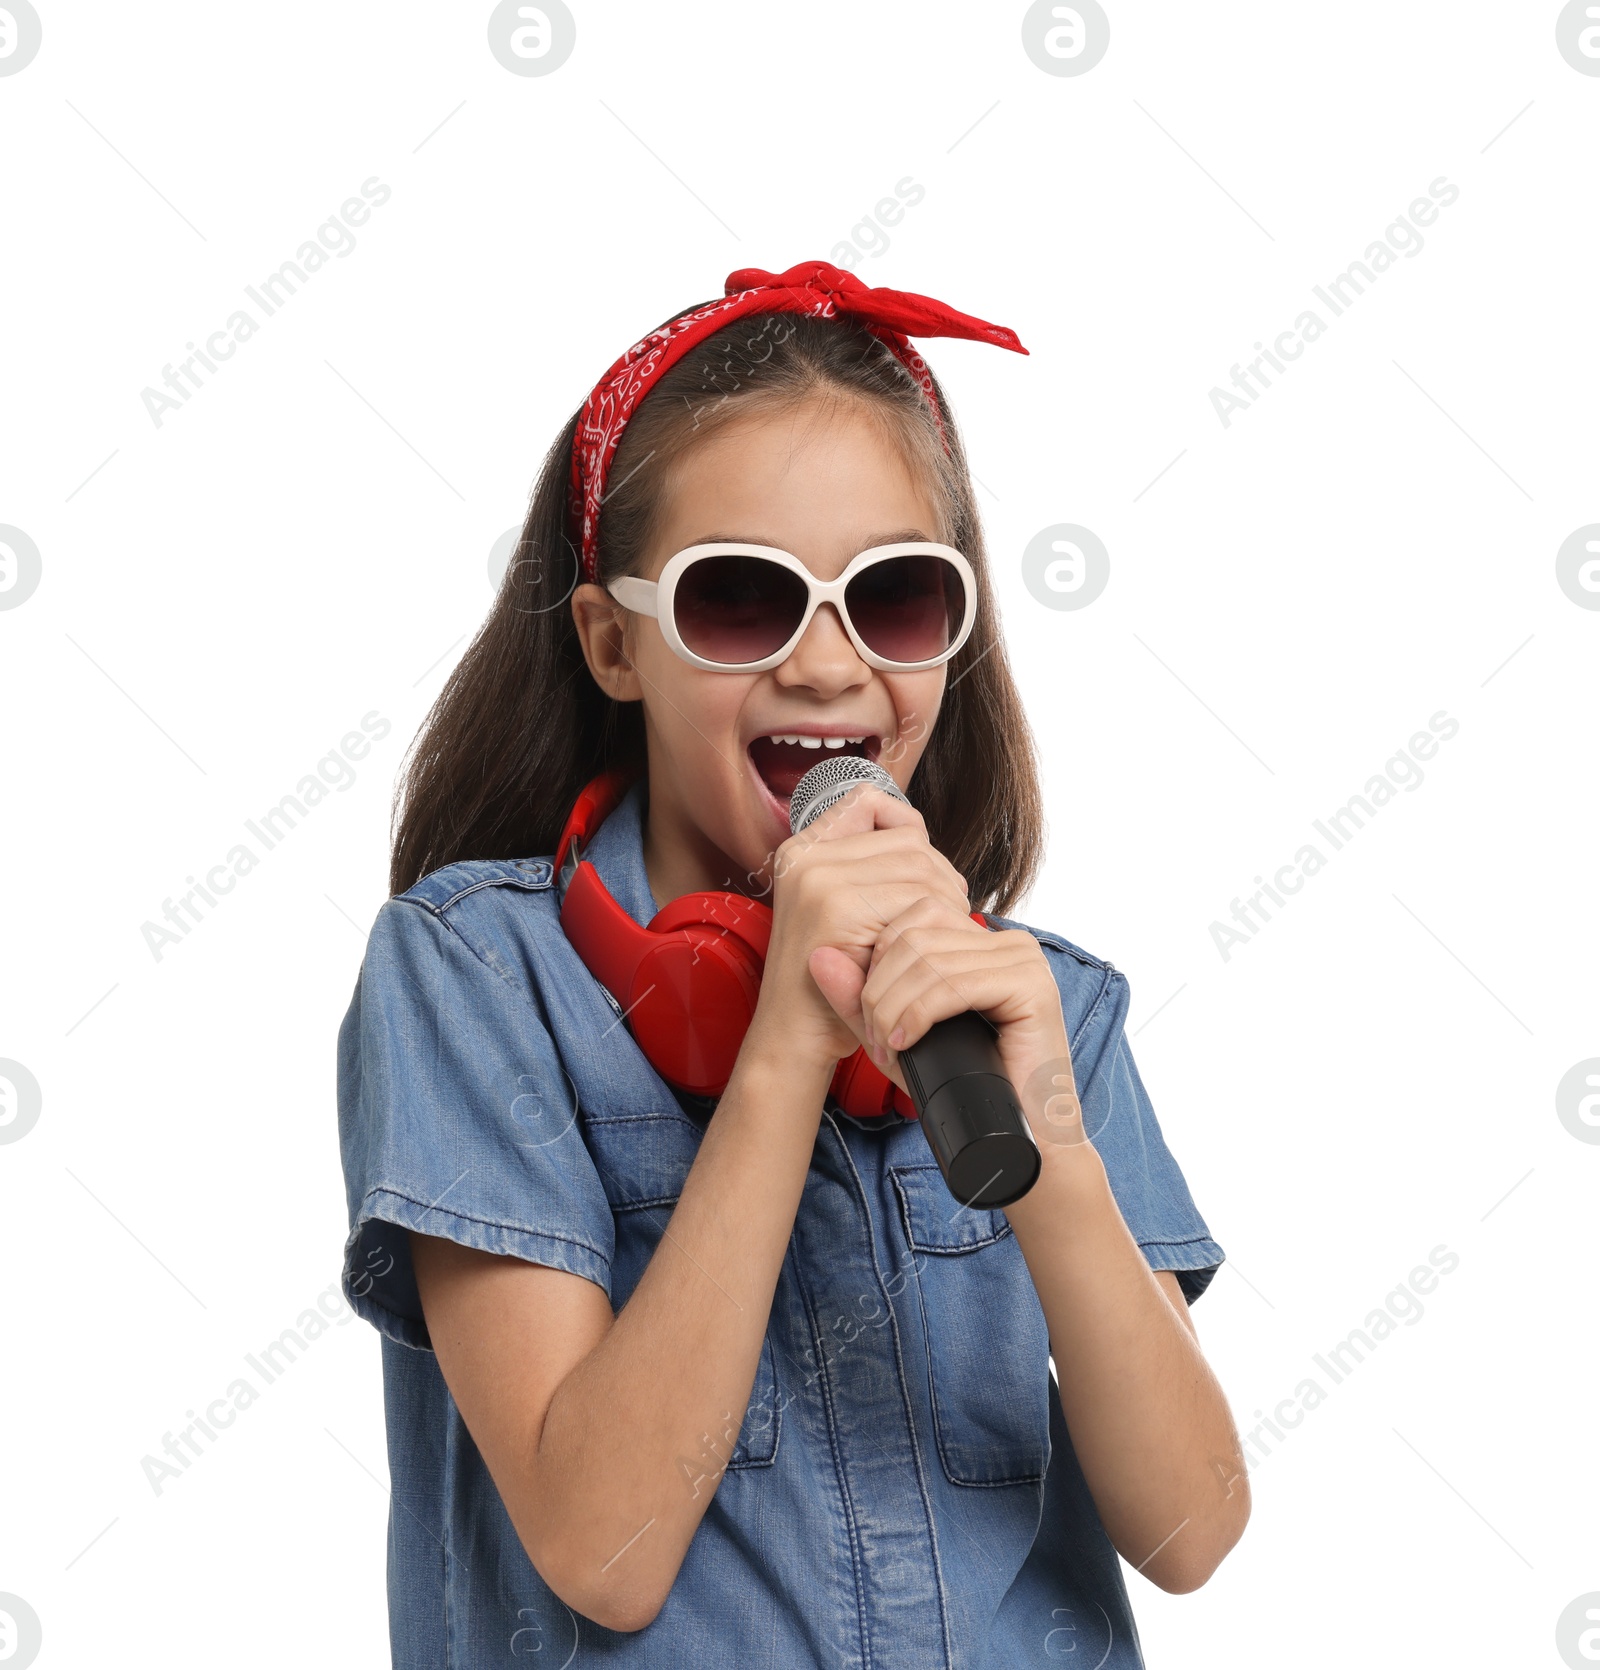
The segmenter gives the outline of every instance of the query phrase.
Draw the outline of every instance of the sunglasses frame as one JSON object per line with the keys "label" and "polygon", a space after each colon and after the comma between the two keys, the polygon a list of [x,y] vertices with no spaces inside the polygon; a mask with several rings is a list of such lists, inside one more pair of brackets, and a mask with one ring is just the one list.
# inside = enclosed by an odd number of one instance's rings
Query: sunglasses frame
{"label": "sunglasses frame", "polygon": [[[819,580],[798,557],[777,547],[737,542],[714,542],[687,547],[670,558],[657,581],[627,575],[609,583],[608,593],[630,611],[656,619],[670,648],[683,660],[702,670],[748,674],[768,670],[782,663],[796,649],[821,603],[832,603],[857,654],[868,665],[879,671],[904,672],[927,670],[949,661],[966,641],[974,624],[977,604],[976,576],[968,560],[950,545],[919,541],[873,546],[855,556],[839,576],[831,581]],[[687,648],[678,632],[673,609],[676,587],[684,572],[697,560],[722,554],[758,557],[799,574],[808,587],[808,598],[800,623],[790,638],[772,655],[745,664],[709,661]],[[897,662],[882,657],[868,647],[850,619],[844,592],[858,574],[879,562],[904,555],[936,555],[950,561],[962,577],[965,602],[962,623],[952,641],[939,656],[915,662]]]}

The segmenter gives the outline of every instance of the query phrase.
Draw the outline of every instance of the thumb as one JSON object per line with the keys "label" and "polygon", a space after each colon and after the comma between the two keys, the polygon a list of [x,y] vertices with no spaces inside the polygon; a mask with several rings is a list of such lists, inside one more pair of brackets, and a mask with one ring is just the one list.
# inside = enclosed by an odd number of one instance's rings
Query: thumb
{"label": "thumb", "polygon": [[867,974],[850,955],[837,947],[824,945],[814,949],[808,960],[808,968],[821,993],[836,1013],[852,1030],[860,1041],[864,1040],[861,998]]}
{"label": "thumb", "polygon": [[[851,1030],[864,1049],[866,1041],[861,998],[868,973],[845,951],[833,946],[820,946],[813,950],[808,961],[809,971],[826,1001]],[[889,1052],[887,1063],[873,1062],[901,1092],[910,1093],[893,1052]]]}

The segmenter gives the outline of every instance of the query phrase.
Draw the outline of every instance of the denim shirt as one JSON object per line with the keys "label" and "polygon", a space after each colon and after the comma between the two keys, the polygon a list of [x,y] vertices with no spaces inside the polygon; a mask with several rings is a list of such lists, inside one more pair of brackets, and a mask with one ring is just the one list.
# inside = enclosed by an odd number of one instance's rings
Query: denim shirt
{"label": "denim shirt", "polygon": [[[538,1653],[540,1662],[730,1670],[1003,1670],[1068,1661],[1087,1670],[1129,1670],[1144,1663],[1120,1568],[1077,1463],[1048,1365],[1047,1322],[1004,1212],[958,1206],[915,1119],[855,1118],[826,1102],[743,1422],[708,1437],[688,1467],[713,1494],[660,1614],[641,1631],[614,1632],[567,1608],[532,1567],[439,1371],[419,1305],[406,1230],[565,1270],[597,1283],[620,1311],[655,1251],[694,1159],[713,1103],[675,1093],[644,1060],[612,1001],[562,934],[549,857],[453,863],[380,908],[338,1042],[339,1127],[350,1220],[342,1283],[352,1307],[380,1331],[392,1498],[387,1544],[392,1662],[406,1670],[474,1670]],[[1191,1304],[1223,1261],[1167,1148],[1123,1034],[1129,989],[1122,973],[1057,936],[1034,929],[1058,984],[1085,1120],[1124,1218],[1153,1269],[1175,1270]],[[616,900],[643,925],[655,915],[641,848],[642,779],[600,828],[588,853]]]}

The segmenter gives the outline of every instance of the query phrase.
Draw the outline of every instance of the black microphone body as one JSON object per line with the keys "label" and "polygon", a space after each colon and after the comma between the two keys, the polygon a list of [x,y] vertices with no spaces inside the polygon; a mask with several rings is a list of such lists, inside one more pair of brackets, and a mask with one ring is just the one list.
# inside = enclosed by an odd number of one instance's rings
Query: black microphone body
{"label": "black microphone body", "polygon": [[[900,1067],[918,1111],[919,1121],[952,1196],[967,1207],[998,1208],[1023,1197],[1033,1185],[1041,1170],[1041,1156],[1001,1061],[994,1027],[982,1015],[971,1011],[934,1023],[921,1038],[897,1053]],[[865,783],[910,804],[884,768],[859,756],[834,755],[806,772],[794,789],[790,804],[791,829],[796,835],[853,788]]]}

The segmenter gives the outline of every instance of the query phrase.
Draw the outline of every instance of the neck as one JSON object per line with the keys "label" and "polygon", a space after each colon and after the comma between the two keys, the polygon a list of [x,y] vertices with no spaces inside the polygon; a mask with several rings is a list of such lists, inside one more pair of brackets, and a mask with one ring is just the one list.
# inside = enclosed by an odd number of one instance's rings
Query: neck
{"label": "neck", "polygon": [[750,891],[734,862],[703,834],[686,809],[657,778],[652,767],[641,812],[642,854],[649,887],[657,910],[686,894],[709,891]]}

